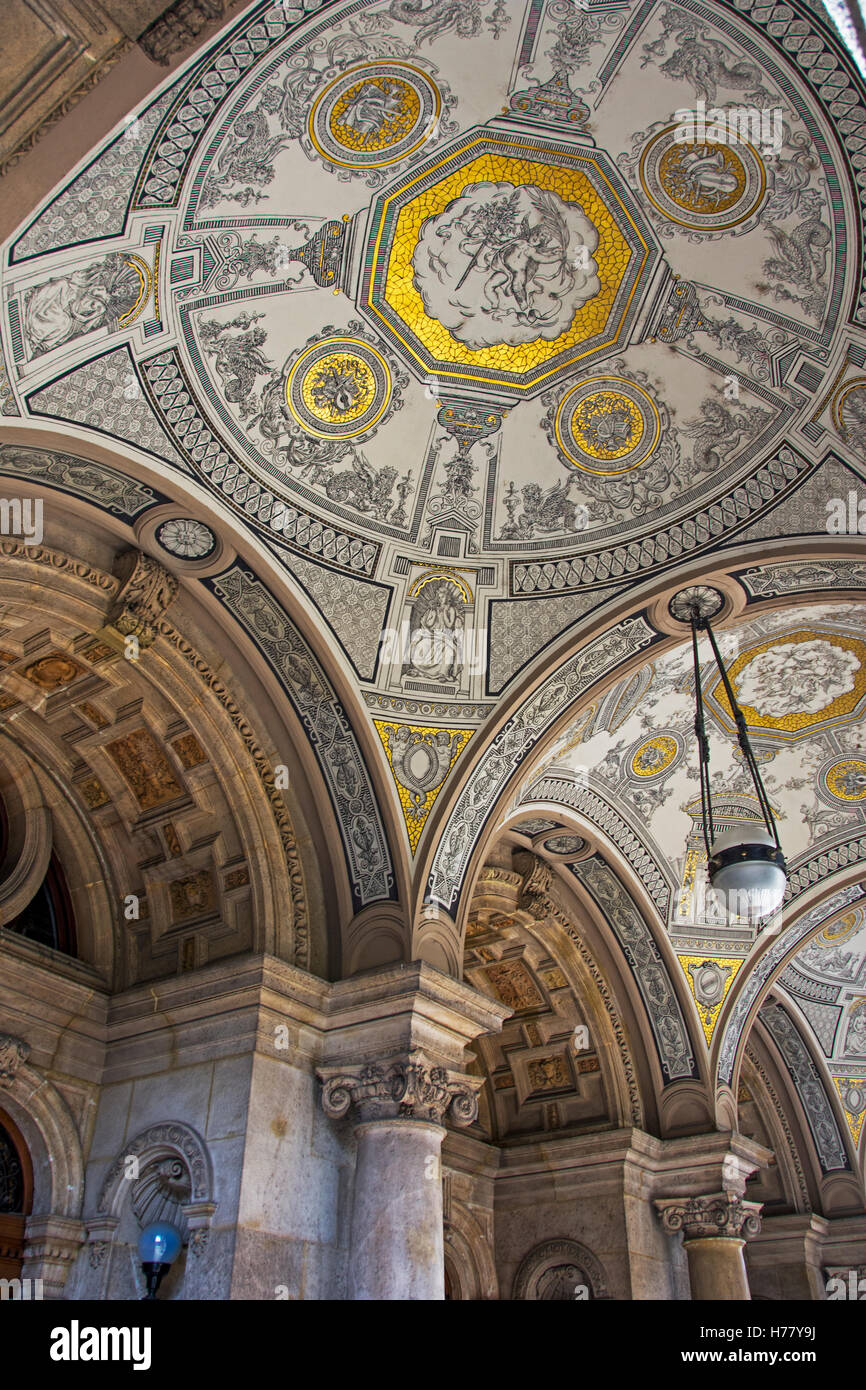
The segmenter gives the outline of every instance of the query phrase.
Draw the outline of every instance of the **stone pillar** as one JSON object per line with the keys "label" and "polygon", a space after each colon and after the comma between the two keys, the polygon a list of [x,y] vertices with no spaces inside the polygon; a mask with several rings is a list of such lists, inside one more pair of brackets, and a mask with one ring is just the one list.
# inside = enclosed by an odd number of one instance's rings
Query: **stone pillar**
{"label": "stone pillar", "polygon": [[349,1261],[348,1297],[358,1300],[444,1300],[444,1244],[440,1153],[446,1113],[459,1125],[468,1125],[477,1117],[477,1093],[484,1080],[435,1065],[419,1048],[405,1055],[353,1068],[322,1069],[323,1107],[331,1118],[341,1118],[354,1105],[359,1121],[356,1129],[357,1151]]}
{"label": "stone pillar", "polygon": [[822,1300],[825,1296],[825,1278],[822,1270],[825,1246],[832,1223],[812,1212],[775,1216],[765,1221],[760,1235],[749,1243],[745,1253],[750,1287],[754,1296],[775,1300]]}
{"label": "stone pillar", "polygon": [[22,1278],[42,1281],[42,1297],[46,1300],[62,1299],[67,1276],[86,1237],[83,1221],[54,1214],[28,1216],[25,1229],[25,1243]]}
{"label": "stone pillar", "polygon": [[106,1299],[112,1249],[119,1221],[119,1217],[102,1215],[86,1222],[88,1249],[87,1265],[81,1268],[74,1296],[78,1298]]}
{"label": "stone pillar", "polygon": [[211,1223],[218,1204],[204,1200],[195,1200],[184,1203],[181,1207],[188,1231],[187,1259],[184,1280],[184,1298],[190,1300],[200,1299],[208,1296],[209,1274],[206,1265]]}
{"label": "stone pillar", "polygon": [[347,1289],[349,1298],[359,1300],[444,1300],[444,1240],[440,1149],[447,1125],[469,1126],[476,1117],[483,1077],[470,1075],[463,1069],[466,1045],[479,1034],[498,1031],[511,1010],[426,964],[412,963],[360,974],[334,986],[330,1003],[330,1027],[324,1066],[318,1067],[324,1112],[336,1122],[349,1115],[357,1141],[353,1204],[348,1243]]}
{"label": "stone pillar", "polygon": [[749,1301],[751,1297],[743,1252],[746,1237],[756,1235],[760,1230],[760,1204],[746,1201],[732,1193],[720,1192],[710,1195],[656,1201],[664,1229],[669,1234],[682,1231],[684,1248],[687,1252],[692,1300],[715,1300]]}

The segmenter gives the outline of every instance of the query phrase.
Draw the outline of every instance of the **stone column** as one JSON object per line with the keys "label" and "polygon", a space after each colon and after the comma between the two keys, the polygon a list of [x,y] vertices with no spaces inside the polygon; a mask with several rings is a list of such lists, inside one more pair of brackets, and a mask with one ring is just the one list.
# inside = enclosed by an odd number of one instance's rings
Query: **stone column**
{"label": "stone column", "polygon": [[341,1118],[354,1106],[359,1122],[356,1127],[357,1151],[349,1262],[349,1298],[357,1300],[444,1300],[444,1245],[440,1151],[446,1114],[458,1125],[468,1125],[477,1117],[477,1093],[484,1079],[438,1066],[418,1048],[406,1054],[363,1066],[320,1069],[323,1084],[323,1106],[329,1117]]}
{"label": "stone column", "polygon": [[682,1230],[684,1248],[687,1252],[692,1299],[697,1301],[714,1300],[746,1301],[751,1299],[743,1252],[746,1237],[756,1235],[760,1230],[760,1204],[746,1201],[732,1193],[720,1192],[711,1195],[655,1200],[664,1228],[669,1235]]}
{"label": "stone column", "polygon": [[85,1229],[83,1221],[55,1214],[29,1215],[25,1228],[25,1245],[22,1272],[22,1277],[42,1281],[42,1297],[46,1300],[61,1299],[69,1270],[74,1262],[85,1239]]}
{"label": "stone column", "polygon": [[337,1122],[349,1115],[357,1141],[352,1214],[348,1232],[340,1239],[348,1248],[347,1292],[355,1300],[442,1300],[444,1296],[444,1244],[440,1148],[447,1125],[467,1126],[475,1120],[483,1078],[464,1071],[466,1048],[479,1034],[497,1032],[512,1010],[427,964],[415,962],[390,965],[340,981],[331,989],[327,1034],[318,1075],[323,1084],[322,1104],[326,1114]]}

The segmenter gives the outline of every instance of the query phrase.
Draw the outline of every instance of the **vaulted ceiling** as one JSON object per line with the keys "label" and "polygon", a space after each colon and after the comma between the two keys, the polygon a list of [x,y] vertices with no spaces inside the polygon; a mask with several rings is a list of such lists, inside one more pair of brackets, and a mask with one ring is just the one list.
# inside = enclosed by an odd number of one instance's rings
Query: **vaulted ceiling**
{"label": "vaulted ceiling", "polygon": [[[508,0],[286,0],[249,6],[115,129],[22,224],[3,249],[0,467],[5,496],[44,501],[44,548],[113,570],[108,545],[148,554],[179,581],[193,646],[226,633],[225,686],[263,691],[286,725],[271,737],[272,761],[297,764],[323,871],[331,937],[311,959],[332,976],[393,959],[420,958],[489,988],[491,961],[521,959],[528,981],[555,972],[516,908],[479,919],[477,889],[492,863],[521,883],[537,864],[561,909],[611,923],[607,946],[647,1038],[659,1089],[687,1082],[730,1099],[749,1039],[801,1074],[822,1068],[827,1172],[857,1151],[866,1101],[863,926],[866,520],[866,302],[862,258],[866,139],[863,78],[823,7],[709,0]],[[718,590],[722,633],[792,869],[783,929],[773,936],[703,910],[689,637],[667,604],[688,583]],[[84,709],[102,709],[128,740],[142,711],[175,775],[181,710],[89,666],[82,622],[29,627],[23,607],[3,614],[4,718],[65,741],[71,782],[91,777],[129,802],[110,743]],[[713,665],[705,670],[716,788],[733,823],[750,817],[750,796]],[[67,652],[86,701],[54,698],[22,719],[30,666]],[[575,1122],[621,1115],[587,1064]],[[511,1073],[502,1054],[484,1061],[530,1093],[554,1076],[544,1054]],[[514,1121],[504,1083],[489,1122],[504,1133]],[[576,993],[548,1032],[580,1026]]]}

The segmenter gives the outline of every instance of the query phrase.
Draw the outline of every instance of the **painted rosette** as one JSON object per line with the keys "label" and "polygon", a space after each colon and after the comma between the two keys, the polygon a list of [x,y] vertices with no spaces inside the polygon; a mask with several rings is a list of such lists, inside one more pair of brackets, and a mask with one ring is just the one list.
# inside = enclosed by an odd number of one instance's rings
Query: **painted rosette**
{"label": "painted rosette", "polygon": [[632,752],[628,765],[631,775],[642,780],[656,778],[668,773],[674,766],[682,760],[683,744],[679,738],[671,734],[659,734],[641,742]]}
{"label": "painted rosette", "polygon": [[824,766],[819,775],[819,782],[834,800],[850,803],[866,801],[866,761],[855,756],[841,759],[837,758],[832,760],[829,766]]}
{"label": "painted rosette", "polygon": [[565,394],[558,408],[555,423],[557,444],[568,460],[578,468],[598,476],[613,476],[630,471],[645,461],[657,447],[662,429],[658,408],[647,392],[624,377],[594,377],[574,387]]}
{"label": "painted rosette", "polygon": [[709,234],[730,230],[744,223],[757,211],[766,193],[766,174],[760,155],[751,144],[734,139],[723,141],[710,140],[683,142],[676,140],[677,125],[672,125],[660,131],[649,141],[640,158],[639,175],[642,188],[654,206],[672,223]]}
{"label": "painted rosette", "polygon": [[211,554],[216,546],[216,537],[211,529],[198,520],[190,518],[172,518],[160,525],[156,532],[156,540],[168,553],[183,559],[202,559]]}
{"label": "painted rosette", "polygon": [[383,356],[368,344],[353,338],[334,336],[311,345],[296,360],[290,368],[286,383],[286,400],[292,415],[307,433],[324,439],[348,439],[363,435],[374,427],[387,409],[392,390],[391,371]]}
{"label": "painted rosette", "polygon": [[376,169],[397,163],[419,149],[436,127],[442,108],[440,92],[425,72],[412,65],[400,62],[368,63],[350,67],[326,87],[314,102],[309,115],[307,133],[316,151],[331,164],[351,169]]}
{"label": "painted rosette", "polygon": [[560,856],[573,856],[582,852],[586,845],[586,841],[581,836],[575,835],[560,834],[546,839],[543,843],[544,849],[550,853]]}

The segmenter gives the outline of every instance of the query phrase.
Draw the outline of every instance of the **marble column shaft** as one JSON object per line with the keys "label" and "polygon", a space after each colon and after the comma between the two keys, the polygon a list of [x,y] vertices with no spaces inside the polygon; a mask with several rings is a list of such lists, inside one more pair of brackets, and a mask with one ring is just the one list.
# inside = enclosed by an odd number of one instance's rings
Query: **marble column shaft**
{"label": "marble column shaft", "polygon": [[336,1119],[353,1110],[357,1117],[357,1151],[348,1274],[349,1298],[356,1300],[444,1300],[444,1247],[440,1151],[446,1113],[458,1124],[467,1125],[477,1116],[477,1093],[484,1081],[436,1064],[418,1048],[406,1054],[358,1066],[321,1069],[324,1111]]}

